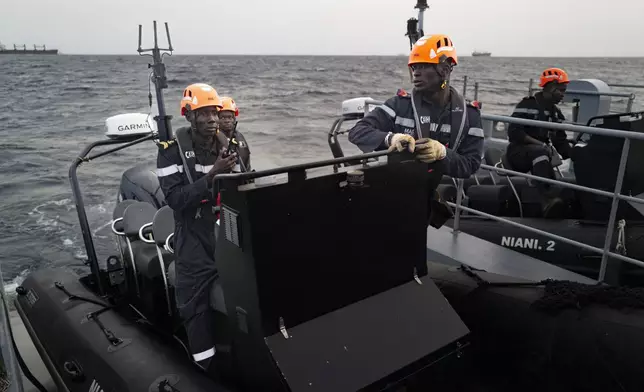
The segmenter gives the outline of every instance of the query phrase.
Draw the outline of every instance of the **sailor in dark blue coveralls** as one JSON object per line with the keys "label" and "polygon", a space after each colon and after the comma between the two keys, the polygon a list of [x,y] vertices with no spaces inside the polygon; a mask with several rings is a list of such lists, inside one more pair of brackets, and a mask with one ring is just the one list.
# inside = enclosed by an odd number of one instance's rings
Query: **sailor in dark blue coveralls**
{"label": "sailor in dark blue coveralls", "polygon": [[214,87],[201,83],[188,86],[184,91],[181,103],[181,113],[190,122],[190,126],[176,130],[176,138],[169,142],[160,143],[157,161],[157,175],[168,205],[174,210],[175,223],[174,244],[176,259],[175,267],[176,271],[175,295],[178,310],[184,323],[194,361],[207,369],[216,362],[211,360],[216,353],[215,344],[216,340],[214,321],[215,315],[209,303],[211,287],[218,276],[214,258],[215,234],[215,215],[213,211],[212,188],[213,179],[216,174],[228,172],[235,166],[236,156],[223,157],[218,152],[222,149],[215,136],[217,131],[218,111],[223,105]]}
{"label": "sailor in dark blue coveralls", "polygon": [[[514,124],[509,124],[508,133],[509,144],[507,150],[507,158],[513,170],[525,173],[531,171],[533,175],[551,179],[555,179],[555,174],[553,168],[553,159],[559,160],[559,153],[564,160],[571,156],[571,148],[565,131]],[[559,68],[548,68],[541,73],[539,86],[543,89],[532,96],[523,98],[516,106],[511,116],[526,119],[561,123],[566,119],[557,105],[564,97],[569,81],[568,73]],[[558,195],[558,190],[548,184],[535,181],[537,187],[542,193],[542,212],[544,217],[559,217],[564,211],[564,202]]]}
{"label": "sailor in dark blue coveralls", "polygon": [[356,145],[364,152],[388,149],[402,151],[405,143],[410,152],[415,152],[418,159],[425,163],[439,162],[443,165],[442,170],[446,175],[456,178],[468,178],[480,168],[483,152],[484,135],[478,107],[469,103],[454,89],[448,85],[449,77],[453,68],[458,62],[456,52],[450,37],[443,35],[423,36],[414,44],[408,62],[413,78],[414,88],[410,94],[400,89],[397,95],[389,99],[382,105],[370,112],[349,131],[349,141]]}

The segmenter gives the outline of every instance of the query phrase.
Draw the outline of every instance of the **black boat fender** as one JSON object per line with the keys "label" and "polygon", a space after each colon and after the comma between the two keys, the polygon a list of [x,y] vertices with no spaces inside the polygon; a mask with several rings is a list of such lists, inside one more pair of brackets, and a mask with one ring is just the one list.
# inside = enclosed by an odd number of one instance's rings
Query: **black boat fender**
{"label": "black boat fender", "polygon": [[430,276],[472,332],[472,349],[478,366],[468,371],[479,372],[481,376],[503,381],[497,390],[547,391],[644,391],[644,376],[640,364],[644,358],[644,289],[607,286],[597,286],[558,281],[532,282],[505,276],[429,262],[428,268]]}
{"label": "black boat fender", "polygon": [[136,321],[132,321],[95,295],[80,282],[79,276],[69,271],[57,269],[45,269],[32,273],[17,290],[16,306],[41,355],[46,357],[45,362],[50,361],[70,392],[103,391],[108,392],[223,391],[227,390],[211,379],[195,365],[190,360],[183,351],[173,349],[171,340],[155,333]]}

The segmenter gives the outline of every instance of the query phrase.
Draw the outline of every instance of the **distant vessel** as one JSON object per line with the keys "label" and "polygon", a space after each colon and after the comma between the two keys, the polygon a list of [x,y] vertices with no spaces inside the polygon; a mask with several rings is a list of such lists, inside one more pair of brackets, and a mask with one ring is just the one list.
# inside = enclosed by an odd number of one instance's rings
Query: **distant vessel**
{"label": "distant vessel", "polygon": [[26,45],[18,46],[14,44],[12,49],[6,49],[6,47],[0,43],[0,54],[9,54],[24,55],[22,54],[57,55],[58,53],[58,49],[47,49],[45,45],[39,46],[33,45],[34,49],[27,49]]}
{"label": "distant vessel", "polygon": [[472,52],[472,56],[476,57],[480,56],[487,57],[491,56],[491,52],[481,52],[474,50],[476,51]]}

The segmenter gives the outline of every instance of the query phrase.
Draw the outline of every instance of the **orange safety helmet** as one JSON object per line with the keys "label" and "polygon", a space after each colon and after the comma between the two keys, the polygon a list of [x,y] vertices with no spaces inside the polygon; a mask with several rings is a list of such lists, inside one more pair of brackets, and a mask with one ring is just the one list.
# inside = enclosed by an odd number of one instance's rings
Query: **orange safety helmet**
{"label": "orange safety helmet", "polygon": [[222,107],[219,111],[230,111],[234,112],[235,117],[239,117],[239,110],[233,98],[229,97],[221,97]]}
{"label": "orange safety helmet", "polygon": [[188,111],[196,110],[205,107],[214,106],[221,110],[223,105],[217,91],[210,85],[202,83],[196,83],[190,85],[184,89],[180,107],[181,115],[185,116]]}
{"label": "orange safety helmet", "polygon": [[549,68],[545,70],[541,73],[539,85],[540,87],[544,87],[548,83],[552,81],[563,84],[569,83],[569,78],[567,73],[563,70],[559,68],[553,68]]}
{"label": "orange safety helmet", "polygon": [[426,35],[417,40],[413,47],[409,57],[408,65],[410,66],[417,63],[425,63],[438,64],[451,59],[454,65],[457,65],[458,61],[456,52],[451,39],[446,35],[436,34],[434,35]]}

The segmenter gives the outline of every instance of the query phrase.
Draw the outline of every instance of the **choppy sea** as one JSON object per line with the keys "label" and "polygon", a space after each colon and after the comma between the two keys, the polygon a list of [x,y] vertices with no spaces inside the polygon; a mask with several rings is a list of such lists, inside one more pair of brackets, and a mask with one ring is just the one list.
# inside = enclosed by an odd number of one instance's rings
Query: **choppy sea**
{"label": "choppy sea", "polygon": [[[151,110],[148,102],[149,80],[148,57],[130,56],[6,56],[0,56],[0,205],[0,262],[7,291],[20,282],[30,270],[52,265],[84,270],[85,251],[68,180],[69,165],[85,145],[103,137],[106,117],[129,112],[156,113],[155,102]],[[332,157],[325,137],[334,118],[339,115],[342,100],[364,95],[383,100],[395,94],[397,89],[410,87],[405,57],[221,56],[165,56],[169,86],[165,93],[167,111],[174,116],[173,129],[185,124],[179,115],[178,102],[183,88],[194,81],[214,85],[220,94],[234,96],[240,108],[239,128],[250,144],[254,168],[259,169]],[[528,92],[528,82],[547,66],[558,66],[567,70],[572,78],[595,78],[616,84],[631,83],[644,84],[644,59],[590,58],[562,59],[462,57],[452,76],[452,84],[462,91],[463,76],[468,75],[467,98],[474,99],[474,82],[479,82],[478,95],[485,113],[510,114],[517,101]],[[157,149],[151,144],[145,144],[81,166],[79,175],[92,231],[101,261],[115,250],[109,225],[121,176],[127,168],[147,161],[154,165]],[[345,153],[359,153],[344,138]],[[625,100],[614,97],[615,108],[624,108]],[[637,98],[634,109],[643,109]],[[638,90],[613,88],[621,92]]]}

